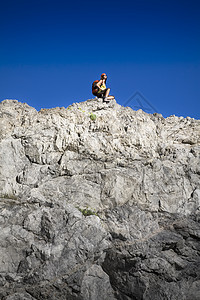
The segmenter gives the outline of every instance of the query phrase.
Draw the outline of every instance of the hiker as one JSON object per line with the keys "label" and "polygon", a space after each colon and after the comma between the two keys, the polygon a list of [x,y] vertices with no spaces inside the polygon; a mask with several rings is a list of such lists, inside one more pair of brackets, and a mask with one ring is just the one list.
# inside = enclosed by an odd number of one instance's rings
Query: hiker
{"label": "hiker", "polygon": [[93,95],[97,96],[99,98],[103,98],[104,101],[108,101],[115,98],[113,97],[115,96],[109,96],[110,88],[106,88],[107,75],[104,73],[101,74],[101,79],[94,82],[93,81],[92,91]]}

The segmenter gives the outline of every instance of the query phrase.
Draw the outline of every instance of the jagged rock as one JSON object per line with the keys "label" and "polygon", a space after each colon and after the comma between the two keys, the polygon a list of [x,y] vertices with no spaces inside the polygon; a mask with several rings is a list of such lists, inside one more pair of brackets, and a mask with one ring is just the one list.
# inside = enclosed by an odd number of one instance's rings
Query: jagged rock
{"label": "jagged rock", "polygon": [[171,299],[194,300],[200,298],[200,243],[200,120],[172,116],[165,119],[159,114],[149,114],[118,105],[114,99],[108,104],[94,98],[81,103],[75,103],[67,108],[42,109],[39,113],[33,108],[14,100],[5,100],[0,103],[0,237],[0,300],[21,300],[66,299],[70,300],[139,299],[150,300]]}

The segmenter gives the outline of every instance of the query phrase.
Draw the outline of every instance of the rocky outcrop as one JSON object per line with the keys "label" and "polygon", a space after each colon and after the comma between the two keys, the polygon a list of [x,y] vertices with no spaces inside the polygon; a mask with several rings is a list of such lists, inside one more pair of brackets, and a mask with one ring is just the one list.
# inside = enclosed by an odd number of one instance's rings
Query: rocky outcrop
{"label": "rocky outcrop", "polygon": [[41,300],[45,299],[90,300],[118,299],[125,300],[149,300],[172,299],[192,300],[200,299],[200,166],[200,120],[173,116],[165,119],[159,114],[146,114],[142,110],[134,111],[130,108],[118,105],[115,100],[109,103],[104,103],[100,100],[90,99],[81,103],[75,103],[67,108],[42,109],[39,113],[32,107],[14,100],[4,100],[0,105],[0,234],[0,300]]}

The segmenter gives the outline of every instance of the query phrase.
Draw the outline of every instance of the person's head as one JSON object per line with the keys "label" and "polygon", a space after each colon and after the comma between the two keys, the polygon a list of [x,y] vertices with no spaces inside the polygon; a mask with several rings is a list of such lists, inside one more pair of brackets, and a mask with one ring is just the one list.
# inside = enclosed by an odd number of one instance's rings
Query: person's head
{"label": "person's head", "polygon": [[107,80],[107,75],[104,73],[101,74],[101,79]]}

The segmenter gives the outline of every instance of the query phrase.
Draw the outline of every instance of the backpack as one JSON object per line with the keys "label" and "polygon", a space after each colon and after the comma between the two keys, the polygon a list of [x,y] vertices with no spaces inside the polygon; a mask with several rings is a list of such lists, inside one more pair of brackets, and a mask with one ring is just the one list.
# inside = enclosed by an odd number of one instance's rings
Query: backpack
{"label": "backpack", "polygon": [[95,85],[99,82],[99,80],[95,80],[92,84],[92,94],[95,96],[97,96],[98,88],[99,87]]}

